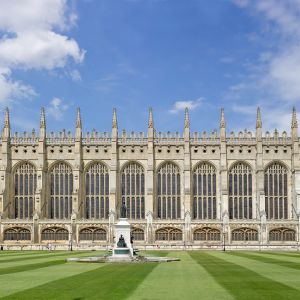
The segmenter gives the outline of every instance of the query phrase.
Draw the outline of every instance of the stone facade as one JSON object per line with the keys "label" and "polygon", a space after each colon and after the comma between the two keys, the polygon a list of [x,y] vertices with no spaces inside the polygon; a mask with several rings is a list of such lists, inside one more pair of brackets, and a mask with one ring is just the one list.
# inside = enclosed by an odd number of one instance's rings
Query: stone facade
{"label": "stone facade", "polygon": [[[118,132],[116,110],[113,110],[112,133],[87,132],[83,137],[80,110],[77,110],[75,136],[70,132],[46,133],[45,111],[41,110],[39,135],[33,130],[31,134],[10,134],[9,112],[6,110],[0,148],[0,244],[10,248],[42,249],[50,244],[58,248],[74,247],[79,249],[108,247],[114,244],[114,225],[119,217],[122,201],[127,204],[129,220],[134,230],[135,246],[150,248],[241,248],[298,248],[300,232],[300,163],[296,111],[292,115],[291,134],[274,132],[262,134],[262,124],[259,108],[257,112],[255,135],[247,131],[227,134],[223,108],[221,112],[220,131],[191,133],[188,109],[185,113],[183,134],[175,133],[156,133],[151,108],[149,112],[148,134]],[[90,167],[97,164],[98,175],[87,177]],[[92,188],[95,195],[87,197]],[[135,186],[134,190],[127,188],[130,184]],[[267,172],[276,172],[270,178]],[[25,172],[33,172],[25,178]],[[211,174],[206,173],[209,165]],[[196,186],[195,178],[200,178]],[[27,168],[20,169],[25,163]]]}

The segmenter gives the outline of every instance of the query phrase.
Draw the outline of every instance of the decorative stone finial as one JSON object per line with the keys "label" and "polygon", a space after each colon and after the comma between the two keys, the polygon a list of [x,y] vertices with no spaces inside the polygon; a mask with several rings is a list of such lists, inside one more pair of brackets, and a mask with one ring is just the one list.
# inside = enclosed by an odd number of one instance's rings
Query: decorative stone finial
{"label": "decorative stone finial", "polygon": [[262,124],[261,115],[260,109],[261,108],[257,107],[256,122],[256,128],[262,128]]}
{"label": "decorative stone finial", "polygon": [[76,124],[76,128],[82,128],[82,124],[81,117],[80,108],[77,108]]}
{"label": "decorative stone finial", "polygon": [[149,128],[153,128],[154,127],[153,118],[153,114],[151,106],[149,109],[148,127]]}
{"label": "decorative stone finial", "polygon": [[298,128],[297,120],[296,109],[297,108],[293,107],[292,120],[292,126],[290,127],[294,128]]}
{"label": "decorative stone finial", "polygon": [[118,127],[117,122],[116,108],[113,108],[113,113],[112,124],[112,128],[117,128]]}
{"label": "decorative stone finial", "polygon": [[4,138],[9,138],[10,136],[10,125],[9,110],[7,106],[5,110],[4,126],[2,134],[3,139]]}
{"label": "decorative stone finial", "polygon": [[224,108],[221,108],[221,112],[220,123],[220,128],[225,128],[226,127],[225,118],[224,112]]}
{"label": "decorative stone finial", "polygon": [[190,127],[189,112],[187,106],[185,109],[185,115],[184,124],[184,128],[188,128]]}

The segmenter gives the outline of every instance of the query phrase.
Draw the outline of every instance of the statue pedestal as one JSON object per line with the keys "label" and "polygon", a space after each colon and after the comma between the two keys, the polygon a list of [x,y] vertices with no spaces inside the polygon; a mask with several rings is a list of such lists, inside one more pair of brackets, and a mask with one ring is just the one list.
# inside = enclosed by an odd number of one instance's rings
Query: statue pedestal
{"label": "statue pedestal", "polygon": [[[127,220],[127,218],[120,218],[119,222],[115,225],[115,243],[113,249],[112,258],[121,259],[132,258],[133,256],[133,248],[131,242],[131,226]],[[122,235],[127,246],[123,247],[118,246],[118,243]]]}

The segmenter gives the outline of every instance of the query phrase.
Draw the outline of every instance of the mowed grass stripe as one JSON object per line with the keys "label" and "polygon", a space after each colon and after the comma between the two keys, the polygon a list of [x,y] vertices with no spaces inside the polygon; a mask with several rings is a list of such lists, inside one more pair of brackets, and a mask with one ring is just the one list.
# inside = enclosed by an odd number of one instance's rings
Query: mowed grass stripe
{"label": "mowed grass stripe", "polygon": [[277,300],[286,299],[296,299],[300,297],[300,291],[291,287],[261,275],[259,272],[255,272],[239,264],[233,263],[219,257],[222,255],[212,255],[205,252],[190,252],[190,256],[198,263],[206,269],[208,273],[236,299],[279,299]]}
{"label": "mowed grass stripe", "polygon": [[156,263],[129,263],[125,264],[121,263],[116,263],[112,264],[103,264],[103,267],[84,273],[55,281],[16,293],[3,298],[1,299],[21,299],[23,300],[30,299],[99,299],[103,300],[108,299],[117,299],[119,300],[127,298],[157,265]]}
{"label": "mowed grass stripe", "polygon": [[[67,263],[58,265],[21,272],[13,273],[0,276],[0,296],[3,297],[42,285],[61,279],[65,280],[69,277],[103,267],[105,264],[79,263]],[[61,299],[57,293],[57,299]],[[33,300],[38,298],[32,297]],[[19,297],[20,300],[24,297]]]}
{"label": "mowed grass stripe", "polygon": [[279,265],[273,264],[269,264],[261,262],[256,260],[252,260],[244,257],[235,256],[228,254],[231,252],[210,252],[211,255],[221,258],[228,261],[228,262],[237,264],[254,272],[258,272],[259,274],[272,280],[276,281],[293,288],[300,290],[300,276],[299,270],[288,268],[283,267]]}
{"label": "mowed grass stripe", "polygon": [[[13,260],[14,256],[16,258],[21,258],[32,257],[33,255],[37,257],[38,256],[48,255],[50,253],[52,253],[52,252],[46,251],[33,252],[29,251],[31,252],[24,253],[25,251],[23,252],[11,254],[8,254],[0,255],[0,263],[9,260]],[[53,252],[53,253],[58,253],[56,254],[62,253],[66,253],[66,251],[62,251],[58,252]]]}
{"label": "mowed grass stripe", "polygon": [[66,261],[64,260],[56,260],[52,261],[48,261],[43,263],[39,263],[26,265],[10,267],[5,269],[0,269],[0,275],[8,274],[13,273],[21,272],[38,269],[41,268],[45,268],[51,266],[58,265],[66,263]]}
{"label": "mowed grass stripe", "polygon": [[262,252],[258,252],[261,254],[264,254],[274,256],[279,256],[289,258],[287,257],[296,258],[300,259],[300,253],[294,252],[287,253],[285,252],[281,252],[266,251]]}
{"label": "mowed grass stripe", "polygon": [[32,255],[31,257],[27,257],[23,259],[16,259],[14,260],[10,259],[6,261],[1,262],[0,265],[0,269],[21,265],[32,264],[32,262],[40,263],[41,262],[49,260],[57,259],[61,259],[62,257],[83,256],[91,256],[91,255],[95,256],[95,254],[91,254],[90,252],[79,252],[81,253],[75,252],[64,252],[66,253],[61,253],[59,254],[53,253],[46,255],[42,256],[38,256]]}
{"label": "mowed grass stripe", "polygon": [[238,252],[229,252],[228,254],[246,258],[259,261],[265,263],[279,265],[283,267],[291,268],[293,269],[300,270],[300,263],[292,262],[293,261],[280,260],[280,258],[272,258],[265,256],[267,255],[262,255],[250,253]]}
{"label": "mowed grass stripe", "polygon": [[170,252],[168,256],[180,258],[182,260],[177,262],[161,263],[149,274],[134,292],[134,293],[128,296],[127,300],[151,300],[170,299],[174,300],[191,299],[199,299],[204,300],[219,299],[217,300],[225,299],[227,300],[234,299],[223,287],[218,284],[210,274],[190,257],[187,252],[180,251],[176,252]]}
{"label": "mowed grass stripe", "polygon": [[0,263],[1,264],[11,262],[23,261],[37,259],[55,257],[63,256],[68,255],[73,255],[77,252],[70,252],[66,251],[66,252],[59,253],[53,252],[48,252],[47,254],[41,255],[37,255],[33,254],[29,256],[24,257],[20,257],[10,258],[5,260],[1,260]]}

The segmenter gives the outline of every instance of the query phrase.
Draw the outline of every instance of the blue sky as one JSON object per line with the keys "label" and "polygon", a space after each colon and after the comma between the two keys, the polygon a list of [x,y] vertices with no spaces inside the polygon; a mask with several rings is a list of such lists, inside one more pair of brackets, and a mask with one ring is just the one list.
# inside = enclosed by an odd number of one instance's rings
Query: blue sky
{"label": "blue sky", "polygon": [[210,131],[218,127],[221,106],[225,108],[227,131],[249,129],[254,130],[256,107],[261,106],[264,130],[274,129],[289,130],[292,106],[299,107],[300,93],[300,2],[296,0],[233,0],[216,0],[212,1],[198,0],[56,0],[0,0],[0,104],[2,108],[9,106],[11,113],[11,123],[14,130],[23,131],[38,127],[40,107],[46,107],[48,131],[58,131],[63,128],[74,131],[76,106],[81,108],[84,131],[89,131],[95,128],[101,132],[111,130],[112,107],[117,107],[119,130],[146,131],[148,108],[153,107],[156,131],[183,131],[184,106],[190,107],[191,131]]}

